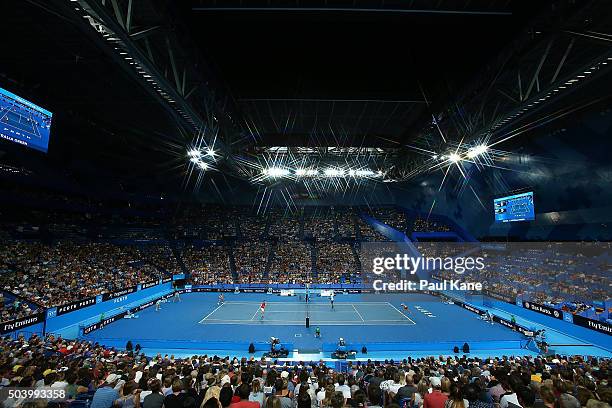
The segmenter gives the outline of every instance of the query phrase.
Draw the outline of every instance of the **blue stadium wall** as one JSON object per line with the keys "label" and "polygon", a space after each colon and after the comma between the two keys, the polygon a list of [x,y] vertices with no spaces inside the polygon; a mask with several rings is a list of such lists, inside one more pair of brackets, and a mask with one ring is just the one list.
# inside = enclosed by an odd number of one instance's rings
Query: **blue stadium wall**
{"label": "blue stadium wall", "polygon": [[121,296],[105,301],[101,301],[100,295],[95,304],[75,310],[65,314],[57,315],[56,308],[49,309],[47,312],[46,333],[60,333],[67,337],[77,337],[79,326],[99,321],[102,314],[108,317],[120,311],[135,307],[146,302],[150,299],[155,298],[172,291],[172,282],[161,284],[146,289],[138,290],[136,292]]}

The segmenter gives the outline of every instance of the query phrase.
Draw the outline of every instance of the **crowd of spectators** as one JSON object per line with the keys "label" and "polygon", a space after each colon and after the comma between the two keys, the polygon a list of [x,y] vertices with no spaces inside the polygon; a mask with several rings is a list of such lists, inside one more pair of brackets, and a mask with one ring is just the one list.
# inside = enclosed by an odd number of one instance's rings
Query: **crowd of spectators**
{"label": "crowd of spectators", "polygon": [[369,209],[369,215],[378,220],[401,232],[405,232],[407,228],[407,218],[405,212],[404,212],[393,207],[376,207]]}
{"label": "crowd of spectators", "polygon": [[174,217],[171,222],[170,230],[172,231],[172,236],[178,239],[185,238],[192,238],[214,240],[221,240],[228,237],[233,237],[237,236],[237,215],[240,211],[236,208],[228,206],[224,207],[214,205],[194,206],[196,205],[183,208]]}
{"label": "crowd of spectators", "polygon": [[336,236],[335,219],[333,206],[324,210],[314,211],[304,214],[304,237],[312,237],[321,240],[331,240]]}
{"label": "crowd of spectators", "polygon": [[356,217],[354,213],[348,209],[343,209],[341,210],[336,210],[335,215],[336,223],[338,228],[338,232],[339,236],[347,238],[356,238],[356,223],[355,219]]}
{"label": "crowd of spectators", "polygon": [[275,246],[270,271],[269,270],[270,281],[276,283],[310,283],[312,278],[312,261],[311,246],[303,241],[297,240],[279,241]]}
{"label": "crowd of spectators", "polygon": [[240,212],[238,220],[241,238],[249,240],[257,240],[261,238],[264,234],[267,222],[267,218],[263,215],[253,214],[250,211]]}
{"label": "crowd of spectators", "polygon": [[266,268],[270,249],[270,244],[263,242],[245,241],[237,244],[233,249],[236,271],[238,278],[238,283],[260,283],[267,274]]}
{"label": "crowd of spectators", "polygon": [[453,230],[450,226],[443,222],[435,220],[424,219],[420,217],[417,217],[414,222],[413,228],[413,232],[450,232]]}
{"label": "crowd of spectators", "polygon": [[301,220],[296,216],[279,209],[274,209],[269,212],[268,218],[269,222],[267,235],[281,241],[292,241],[300,238]]}
{"label": "crowd of spectators", "polygon": [[157,244],[144,247],[145,257],[150,263],[162,269],[171,275],[182,273],[176,257],[171,248],[167,245],[160,245]]}
{"label": "crowd of spectators", "polygon": [[13,296],[11,297],[6,297],[0,292],[0,322],[4,322],[29,316],[37,313],[42,312],[42,308],[36,305],[28,303]]}
{"label": "crowd of spectators", "polygon": [[136,284],[160,278],[162,274],[158,269],[147,263],[140,249],[134,246],[121,246],[98,242],[77,243],[68,241],[47,245],[40,242],[16,241],[2,241],[0,245],[0,284],[2,289],[35,304],[45,307],[56,306],[84,298],[136,285]]}
{"label": "crowd of spectators", "polygon": [[515,246],[476,245],[470,250],[470,244],[417,243],[417,247],[424,256],[435,257],[461,256],[467,254],[473,257],[482,256],[484,265],[482,270],[473,270],[460,277],[452,271],[439,271],[439,276],[448,279],[461,279],[466,281],[481,282],[486,290],[499,294],[513,301],[520,295],[525,300],[577,314],[593,309],[606,320],[611,312],[603,307],[605,301],[612,298],[612,277],[609,273],[609,253],[604,246],[588,256],[584,256],[590,251],[579,244],[549,243],[525,243]]}
{"label": "crowd of spectators", "polygon": [[388,242],[389,239],[376,230],[369,224],[360,217],[356,217],[356,221],[359,234],[360,241],[373,242]]}
{"label": "crowd of spectators", "polygon": [[317,245],[317,254],[316,269],[317,283],[353,283],[356,279],[358,269],[356,263],[355,255],[350,244],[345,243],[323,242]]}
{"label": "crowd of spectators", "polygon": [[[37,338],[0,339],[0,387],[47,387],[64,390],[68,403],[96,408],[134,407],[157,408],[448,408],[608,408],[612,400],[612,364],[609,359],[566,358],[562,356],[540,357],[490,357],[485,359],[465,357],[438,357],[408,358],[398,362],[349,362],[345,370],[339,371],[320,362],[282,363],[265,359],[200,356],[181,358],[165,355],[147,356],[129,342],[123,351],[84,341],[71,341],[51,336],[45,339]],[[3,403],[8,408],[24,406],[22,400],[10,398]],[[41,401],[39,407],[47,406],[47,401]]]}
{"label": "crowd of spectators", "polygon": [[203,247],[187,246],[182,252],[181,257],[187,270],[191,275],[192,282],[195,284],[226,284],[234,281],[230,267],[229,254],[230,249],[226,246],[222,245],[212,245]]}

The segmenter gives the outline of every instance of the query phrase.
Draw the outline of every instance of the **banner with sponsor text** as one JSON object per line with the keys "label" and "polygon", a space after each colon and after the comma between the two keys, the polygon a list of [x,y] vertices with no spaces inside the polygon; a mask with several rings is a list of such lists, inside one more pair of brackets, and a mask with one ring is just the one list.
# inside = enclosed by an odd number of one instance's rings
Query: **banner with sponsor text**
{"label": "banner with sponsor text", "polygon": [[580,326],[593,330],[610,335],[612,335],[612,325],[606,322],[591,319],[577,315],[573,315],[573,323]]}
{"label": "banner with sponsor text", "polygon": [[40,313],[9,321],[1,323],[0,332],[1,334],[5,334],[14,331],[22,329],[45,321],[45,312]]}
{"label": "banner with sponsor text", "polygon": [[563,315],[562,311],[540,304],[527,301],[523,301],[523,307],[529,310],[546,315],[550,317],[554,317],[554,318],[563,320]]}
{"label": "banner with sponsor text", "polygon": [[102,294],[102,299],[103,301],[107,301],[113,299],[133,293],[137,291],[137,285],[133,286],[116,291]]}
{"label": "banner with sponsor text", "polygon": [[77,301],[62,305],[57,306],[55,315],[58,316],[68,313],[96,304],[98,299],[94,296]]}

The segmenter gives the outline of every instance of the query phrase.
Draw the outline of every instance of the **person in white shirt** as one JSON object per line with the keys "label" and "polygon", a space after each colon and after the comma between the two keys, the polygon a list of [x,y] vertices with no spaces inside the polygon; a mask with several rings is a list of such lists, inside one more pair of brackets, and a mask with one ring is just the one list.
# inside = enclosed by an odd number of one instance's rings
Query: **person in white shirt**
{"label": "person in white shirt", "polygon": [[501,408],[508,408],[509,404],[513,404],[515,406],[521,406],[518,400],[518,395],[514,392],[510,394],[503,395],[500,400],[500,404]]}
{"label": "person in white shirt", "polygon": [[342,392],[346,403],[346,400],[351,398],[351,391],[349,386],[345,384],[345,379],[344,375],[339,375],[337,379],[338,381],[336,385],[335,383],[335,390],[338,391]]}
{"label": "person in white shirt", "polygon": [[315,391],[317,386],[311,382],[308,372],[306,370],[302,370],[299,377],[300,383],[297,384],[294,390],[294,402],[297,407],[297,398],[299,395],[300,388],[303,386],[308,386],[308,393],[310,397],[311,401],[311,408],[317,408],[317,402],[316,393]]}

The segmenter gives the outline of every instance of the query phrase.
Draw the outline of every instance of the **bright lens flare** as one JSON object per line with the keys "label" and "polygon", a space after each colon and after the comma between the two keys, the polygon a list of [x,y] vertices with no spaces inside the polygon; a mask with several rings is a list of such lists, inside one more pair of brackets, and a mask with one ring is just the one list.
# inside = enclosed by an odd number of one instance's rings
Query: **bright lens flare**
{"label": "bright lens flare", "polygon": [[478,145],[478,146],[471,148],[467,153],[468,158],[472,159],[478,156],[487,152],[488,148],[486,145]]}
{"label": "bright lens flare", "polygon": [[457,163],[461,159],[459,155],[455,153],[451,153],[450,155],[449,153],[448,159],[453,163]]}
{"label": "bright lens flare", "polygon": [[263,170],[264,175],[268,177],[275,178],[287,176],[290,174],[290,171],[286,169],[277,167],[271,167]]}

